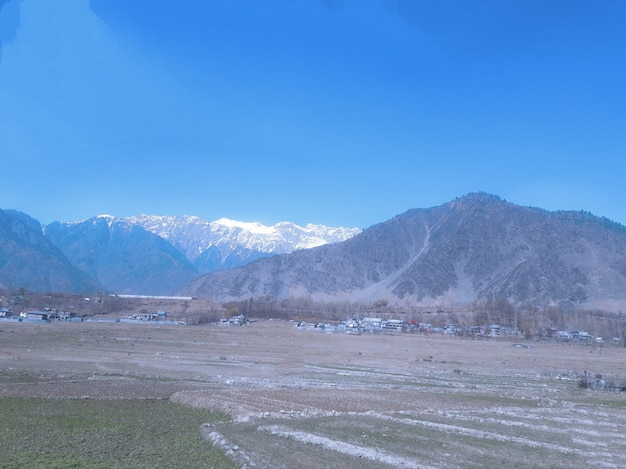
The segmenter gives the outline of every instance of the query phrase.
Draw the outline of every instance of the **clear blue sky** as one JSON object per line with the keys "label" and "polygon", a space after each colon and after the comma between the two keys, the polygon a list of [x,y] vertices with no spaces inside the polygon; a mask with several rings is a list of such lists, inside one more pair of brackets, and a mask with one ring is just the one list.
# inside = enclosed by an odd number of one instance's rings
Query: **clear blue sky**
{"label": "clear blue sky", "polygon": [[514,203],[549,209],[585,210],[626,224],[626,0],[225,0],[0,0],[0,208],[21,210],[43,222],[80,220],[104,213],[122,217],[140,214],[195,215],[211,220],[223,217],[272,224],[281,221],[367,227],[410,209],[436,206],[473,191],[486,191]]}

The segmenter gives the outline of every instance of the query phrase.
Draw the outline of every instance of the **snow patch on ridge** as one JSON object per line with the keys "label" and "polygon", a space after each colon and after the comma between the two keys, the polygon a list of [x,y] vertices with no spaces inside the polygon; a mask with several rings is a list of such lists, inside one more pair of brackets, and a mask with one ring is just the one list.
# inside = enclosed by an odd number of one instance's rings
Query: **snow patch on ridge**
{"label": "snow patch on ridge", "polygon": [[252,261],[260,255],[250,257],[252,252],[262,255],[284,254],[303,249],[307,249],[335,242],[344,241],[362,232],[357,228],[329,227],[311,223],[303,227],[290,222],[281,222],[269,227],[258,222],[247,222],[223,218],[211,222],[195,216],[155,216],[144,214],[123,219],[139,226],[167,240],[186,255],[192,263],[207,253],[219,257],[221,262],[232,267],[233,256],[247,256]]}
{"label": "snow patch on ridge", "polygon": [[234,229],[238,228],[256,234],[262,234],[269,235],[273,234],[277,231],[275,227],[267,226],[262,224],[258,222],[246,222],[234,220],[226,218],[221,218],[213,222],[213,224],[218,225],[222,225],[229,228]]}

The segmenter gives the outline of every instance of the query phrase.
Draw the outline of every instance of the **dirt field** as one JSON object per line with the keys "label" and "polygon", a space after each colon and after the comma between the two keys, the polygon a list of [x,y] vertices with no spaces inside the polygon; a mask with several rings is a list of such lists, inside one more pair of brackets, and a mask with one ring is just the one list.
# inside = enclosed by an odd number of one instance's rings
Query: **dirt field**
{"label": "dirt field", "polygon": [[193,406],[227,411],[233,422],[200,428],[208,443],[218,445],[243,467],[314,468],[408,467],[412,468],[531,467],[623,467],[626,456],[626,393],[581,389],[578,380],[586,373],[590,380],[626,382],[626,349],[607,346],[583,346],[517,342],[504,339],[472,340],[445,335],[430,336],[403,334],[349,336],[296,329],[292,323],[267,320],[240,327],[180,326],[91,322],[38,324],[0,322],[0,396],[111,399],[170,399]]}

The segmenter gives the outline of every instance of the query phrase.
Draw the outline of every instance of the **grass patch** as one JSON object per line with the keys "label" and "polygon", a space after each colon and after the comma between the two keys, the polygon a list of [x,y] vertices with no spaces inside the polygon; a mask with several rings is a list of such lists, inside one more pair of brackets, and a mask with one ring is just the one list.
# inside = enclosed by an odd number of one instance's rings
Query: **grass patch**
{"label": "grass patch", "polygon": [[43,371],[36,371],[29,372],[21,370],[14,370],[0,369],[0,384],[12,384],[16,383],[23,384],[41,383],[53,380],[57,382],[64,381],[71,381],[83,379],[86,379],[92,375],[88,374],[69,373],[64,375],[54,374]]}
{"label": "grass patch", "polygon": [[531,399],[526,399],[514,397],[471,394],[466,394],[464,395],[459,395],[460,398],[475,402],[479,402],[484,401],[486,406],[500,406],[524,408],[537,408],[541,406],[539,400]]}
{"label": "grass patch", "polygon": [[626,409],[626,401],[621,393],[615,393],[615,398],[611,399],[605,398],[601,398],[599,392],[593,391],[589,391],[589,397],[576,397],[563,399],[563,402],[567,402],[573,404],[602,408],[603,407],[618,409]]}
{"label": "grass patch", "polygon": [[154,468],[158,467],[231,468],[237,467],[223,453],[201,438],[199,428],[202,423],[228,420],[226,415],[199,409],[192,409],[169,401],[153,400],[69,400],[0,398],[0,467],[5,468]]}

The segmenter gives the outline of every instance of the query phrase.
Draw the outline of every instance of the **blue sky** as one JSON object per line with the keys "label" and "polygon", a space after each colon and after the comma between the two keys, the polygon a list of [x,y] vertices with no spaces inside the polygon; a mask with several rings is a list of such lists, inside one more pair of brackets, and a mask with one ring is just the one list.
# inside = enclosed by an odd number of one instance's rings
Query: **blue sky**
{"label": "blue sky", "polygon": [[195,215],[211,220],[222,217],[273,224],[280,221],[366,227],[408,210],[436,206],[473,191],[486,191],[514,203],[548,209],[585,210],[626,225],[626,2],[622,0],[267,0],[62,0],[0,0],[0,166],[2,173],[0,208],[21,210],[43,222],[80,220],[104,213],[122,217],[140,214]]}

